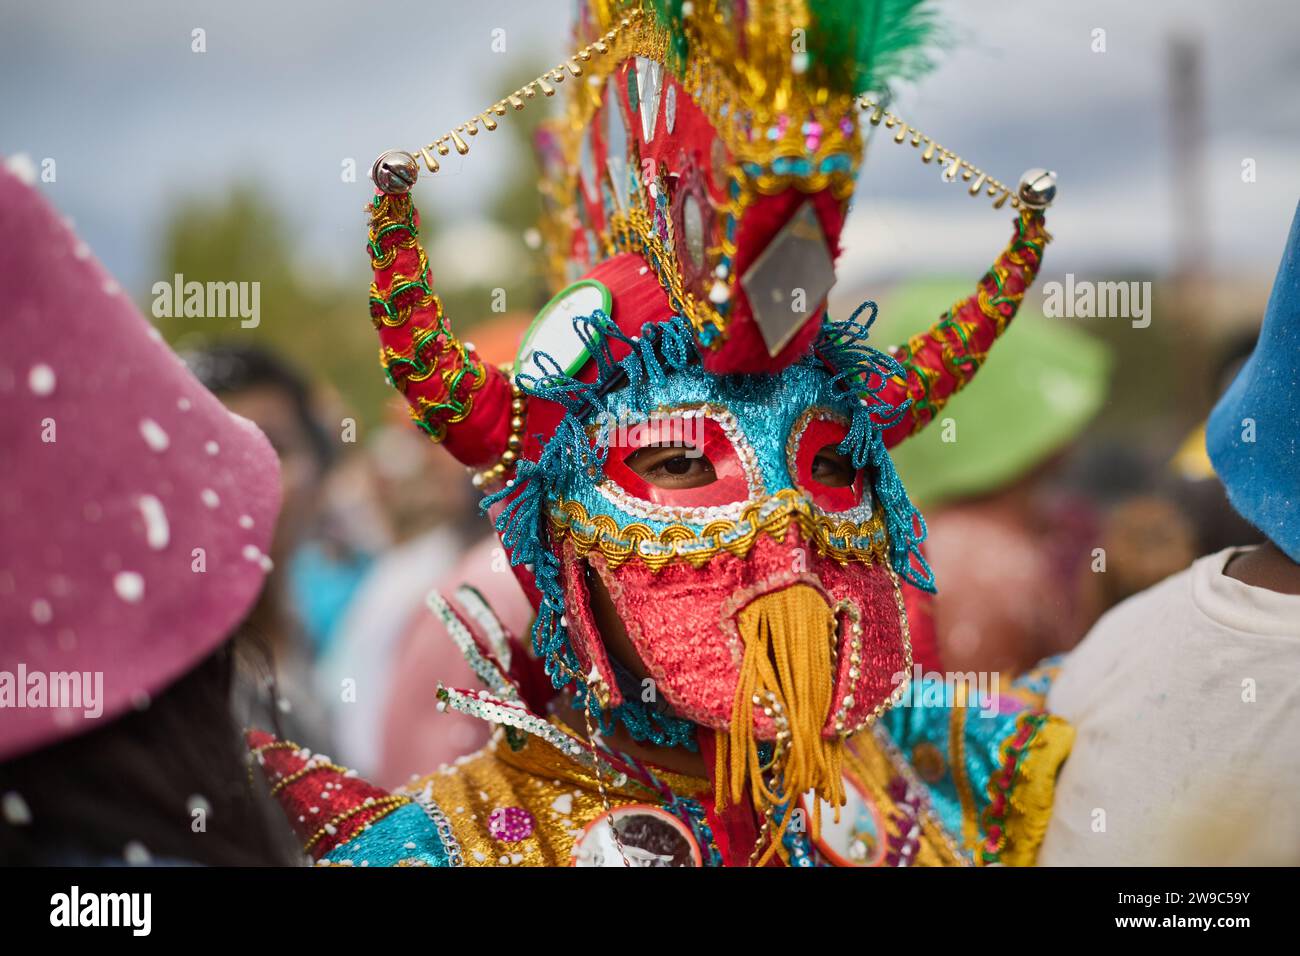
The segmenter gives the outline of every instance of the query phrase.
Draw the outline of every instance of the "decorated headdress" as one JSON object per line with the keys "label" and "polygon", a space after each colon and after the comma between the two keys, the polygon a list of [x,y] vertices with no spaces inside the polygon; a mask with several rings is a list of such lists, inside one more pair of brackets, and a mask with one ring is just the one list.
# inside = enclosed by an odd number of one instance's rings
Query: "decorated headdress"
{"label": "decorated headdress", "polygon": [[[640,740],[713,749],[720,799],[750,799],[774,821],[792,796],[813,788],[837,804],[839,741],[877,716],[904,687],[894,677],[911,669],[900,578],[927,589],[934,585],[918,546],[925,530],[885,450],[926,424],[971,377],[1015,313],[1048,239],[1041,214],[1055,192],[1052,174],[1036,169],[1013,191],[886,110],[889,82],[924,70],[931,20],[921,2],[592,2],[579,6],[577,51],[570,59],[419,149],[381,155],[373,170],[371,315],[381,338],[381,361],[422,429],[475,472],[512,563],[538,609],[532,642],[556,688],[566,688],[604,726],[619,720]],[[571,91],[562,116],[539,134],[550,272],[558,291],[530,327],[512,370],[490,367],[456,337],[436,295],[409,193],[422,164],[432,173],[506,116],[561,87]],[[862,126],[880,127],[976,195],[1018,212],[1011,242],[970,296],[954,305],[930,331],[885,354],[865,344],[876,307],[868,302],[846,321],[825,315],[842,228],[863,154]],[[592,614],[591,588],[607,591],[656,687],[652,702],[607,653]],[[633,466],[635,452],[676,442],[707,463],[709,481],[690,487],[650,481]],[[852,475],[832,483],[822,481],[827,451],[845,456]]]}

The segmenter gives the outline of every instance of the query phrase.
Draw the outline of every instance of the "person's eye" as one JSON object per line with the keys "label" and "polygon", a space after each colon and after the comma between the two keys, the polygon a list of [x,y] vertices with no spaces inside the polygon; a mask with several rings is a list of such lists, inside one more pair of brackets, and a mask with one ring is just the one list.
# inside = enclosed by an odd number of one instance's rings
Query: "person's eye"
{"label": "person's eye", "polygon": [[826,487],[850,487],[856,478],[856,470],[848,456],[838,450],[837,445],[826,445],[816,454],[811,467],[811,475],[814,480]]}
{"label": "person's eye", "polygon": [[713,464],[702,452],[695,448],[676,446],[671,447],[649,446],[637,450],[627,457],[625,464],[635,473],[654,486],[667,489],[679,489],[700,487],[713,483],[717,478]]}

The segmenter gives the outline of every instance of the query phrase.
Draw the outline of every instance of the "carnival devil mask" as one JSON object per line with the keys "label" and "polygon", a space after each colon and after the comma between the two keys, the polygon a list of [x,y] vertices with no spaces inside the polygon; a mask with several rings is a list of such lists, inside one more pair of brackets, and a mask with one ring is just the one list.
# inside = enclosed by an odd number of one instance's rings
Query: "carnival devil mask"
{"label": "carnival devil mask", "polygon": [[[552,681],[606,726],[618,720],[641,740],[695,746],[697,726],[716,732],[719,791],[737,796],[747,779],[758,802],[777,802],[758,768],[779,765],[784,793],[815,789],[837,804],[838,742],[886,706],[911,658],[899,580],[933,588],[918,546],[925,533],[885,450],[928,422],[974,372],[1016,311],[1047,241],[1041,214],[1055,190],[1049,173],[1029,173],[1016,194],[864,97],[918,50],[926,31],[895,3],[890,29],[864,35],[862,3],[798,3],[759,8],[697,0],[688,12],[649,14],[637,5],[597,1],[581,10],[576,56],[419,150],[379,157],[371,216],[371,313],[381,338],[381,360],[423,430],[476,472],[506,549],[537,610],[532,642]],[[416,154],[436,173],[440,154],[469,151],[468,139],[568,78],[574,91],[565,116],[540,136],[550,273],[560,292],[539,312],[511,371],[488,367],[452,333],[436,296],[408,192],[418,173]],[[956,305],[929,331],[887,355],[865,345],[871,317],[834,322],[824,314],[843,222],[862,155],[858,110],[945,167],[945,175],[1018,210],[1013,240],[969,299]],[[591,589],[606,591],[655,687],[650,700],[611,661],[592,614]],[[791,58],[790,30],[806,30],[811,48]]]}
{"label": "carnival devil mask", "polygon": [[[691,723],[719,732],[718,762],[735,785],[735,797],[762,740],[775,742],[807,767],[809,788],[821,779],[813,767],[839,771],[824,745],[857,729],[885,706],[911,661],[897,571],[928,587],[928,574],[916,548],[919,518],[908,503],[870,415],[881,407],[858,396],[853,387],[879,389],[899,369],[890,359],[861,345],[866,324],[827,325],[815,351],[776,374],[717,376],[702,370],[689,327],[681,319],[645,325],[633,341],[602,313],[576,322],[578,334],[594,353],[598,374],[592,383],[578,382],[537,356],[538,372],[519,376],[525,391],[561,401],[569,412],[537,461],[520,467],[521,476],[545,489],[535,498],[509,487],[498,495],[507,505],[500,527],[535,528],[534,504],[545,513],[545,554],[533,554],[538,585],[564,608],[558,624],[541,625],[539,650],[588,694],[587,709],[612,713],[639,736],[667,743],[692,742]],[[605,589],[651,681],[649,697],[627,683],[605,649],[592,611],[591,576]],[[623,359],[612,361],[612,341],[630,350]],[[671,710],[647,706],[661,695]]]}

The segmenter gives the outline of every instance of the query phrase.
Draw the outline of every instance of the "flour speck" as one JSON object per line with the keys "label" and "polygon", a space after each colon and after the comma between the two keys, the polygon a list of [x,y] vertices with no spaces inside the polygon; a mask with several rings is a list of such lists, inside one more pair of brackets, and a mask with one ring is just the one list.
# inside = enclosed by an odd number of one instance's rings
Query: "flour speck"
{"label": "flour speck", "polygon": [[169,447],[170,438],[160,425],[152,419],[141,419],[139,426],[140,433],[150,448],[156,452],[163,452]]}
{"label": "flour speck", "polygon": [[169,522],[164,508],[160,500],[155,496],[146,494],[139,497],[138,504],[145,522],[147,543],[152,550],[161,550],[167,546],[170,536]]}
{"label": "flour speck", "polygon": [[42,598],[33,601],[31,607],[31,616],[36,623],[43,625],[49,623],[53,615],[52,608],[49,601]]}
{"label": "flour speck", "polygon": [[145,585],[144,579],[139,573],[130,571],[120,571],[113,577],[114,589],[120,598],[128,603],[137,603],[143,598]]}
{"label": "flour speck", "polygon": [[53,370],[48,364],[38,363],[31,368],[28,375],[28,387],[35,394],[43,397],[52,394],[56,386],[56,376]]}

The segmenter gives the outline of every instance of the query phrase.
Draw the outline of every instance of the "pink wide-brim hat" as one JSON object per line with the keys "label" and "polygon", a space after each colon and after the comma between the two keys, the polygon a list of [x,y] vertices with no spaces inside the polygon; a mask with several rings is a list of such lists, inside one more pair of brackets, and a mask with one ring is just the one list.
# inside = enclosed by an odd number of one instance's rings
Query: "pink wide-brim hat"
{"label": "pink wide-brim hat", "polygon": [[257,426],[230,413],[193,377],[109,274],[37,191],[0,165],[0,761],[106,724],[132,707],[146,707],[150,698],[199,663],[234,632],[260,593],[270,562],[266,557],[281,499],[277,457]]}

